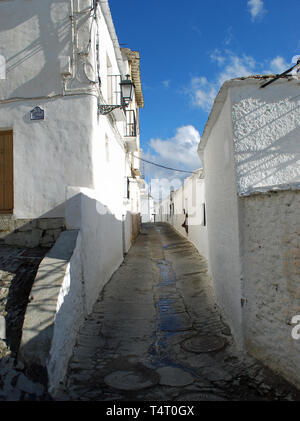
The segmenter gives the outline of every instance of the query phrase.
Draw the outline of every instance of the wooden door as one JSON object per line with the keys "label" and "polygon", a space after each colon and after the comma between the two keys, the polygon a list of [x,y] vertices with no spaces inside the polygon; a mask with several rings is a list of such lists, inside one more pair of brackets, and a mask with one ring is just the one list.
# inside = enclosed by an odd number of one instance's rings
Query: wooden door
{"label": "wooden door", "polygon": [[0,131],[0,214],[9,214],[13,213],[14,202],[13,185],[13,131]]}

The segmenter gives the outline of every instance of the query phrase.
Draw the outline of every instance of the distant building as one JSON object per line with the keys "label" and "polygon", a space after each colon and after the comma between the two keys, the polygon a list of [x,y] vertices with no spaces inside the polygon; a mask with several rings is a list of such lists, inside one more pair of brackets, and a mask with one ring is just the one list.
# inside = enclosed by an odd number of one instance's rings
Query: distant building
{"label": "distant building", "polygon": [[141,211],[142,223],[147,223],[151,222],[151,223],[155,222],[155,207],[154,200],[150,193],[148,193],[144,192],[141,196]]}

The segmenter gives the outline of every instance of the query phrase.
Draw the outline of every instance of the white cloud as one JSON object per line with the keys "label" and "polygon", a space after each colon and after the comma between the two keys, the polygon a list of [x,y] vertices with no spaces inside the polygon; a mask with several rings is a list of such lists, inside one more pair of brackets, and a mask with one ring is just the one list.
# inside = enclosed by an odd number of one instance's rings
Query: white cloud
{"label": "white cloud", "polygon": [[210,82],[204,77],[195,77],[191,79],[189,91],[190,93],[192,105],[193,105],[202,109],[205,111],[209,112],[215,98],[218,92],[218,87],[216,83]]}
{"label": "white cloud", "polygon": [[286,62],[284,58],[280,56],[278,56],[272,60],[270,64],[270,71],[268,72],[266,70],[266,73],[270,73],[278,74],[282,73],[287,70],[290,66],[290,64]]}
{"label": "white cloud", "polygon": [[210,59],[213,61],[217,62],[217,64],[221,65],[225,62],[225,58],[219,49],[215,49],[210,55]]}
{"label": "white cloud", "polygon": [[165,163],[167,161],[173,165],[183,164],[189,169],[194,169],[199,167],[199,159],[197,153],[197,148],[200,141],[200,135],[198,131],[191,125],[178,128],[174,137],[170,139],[165,140],[159,139],[151,139],[150,144],[151,148],[162,158],[163,158]]}
{"label": "white cloud", "polygon": [[239,56],[229,50],[221,51],[217,49],[210,55],[211,60],[218,63],[217,71],[213,80],[209,80],[204,76],[195,76],[191,78],[189,87],[184,91],[190,97],[191,103],[194,107],[198,107],[207,112],[211,110],[214,100],[220,88],[225,81],[239,77],[243,77],[255,74],[261,74],[280,73],[288,69],[289,65],[283,57],[279,56],[272,59],[268,62],[257,62],[253,57],[246,55]]}
{"label": "white cloud", "polygon": [[264,5],[264,2],[261,0],[249,0],[247,4],[250,13],[253,21],[259,17],[262,17],[266,12]]}
{"label": "white cloud", "polygon": [[226,46],[229,46],[233,39],[234,39],[233,30],[232,26],[230,26],[227,31],[227,34],[224,42]]}
{"label": "white cloud", "polygon": [[221,85],[227,80],[239,77],[247,76],[253,73],[256,64],[254,58],[244,55],[240,57],[231,53],[227,57],[227,63],[223,70],[220,74],[218,78],[218,84]]}
{"label": "white cloud", "polygon": [[216,96],[221,86],[225,81],[230,79],[249,75],[253,73],[256,64],[254,58],[244,55],[240,57],[227,50],[222,53],[218,50],[216,50],[210,55],[211,59],[219,64],[222,64],[222,70],[218,72],[214,81],[208,81],[206,77],[193,77],[190,82],[190,86],[186,91],[190,96],[192,105],[200,108],[207,112],[209,112]]}
{"label": "white cloud", "polygon": [[[143,153],[143,158],[155,163],[172,168],[188,171],[193,171],[201,167],[201,162],[198,155],[197,150],[200,139],[200,135],[194,126],[188,125],[177,128],[175,135],[171,138],[165,139],[156,138],[150,140],[150,149],[145,153]],[[159,190],[162,190],[163,196],[169,193],[171,184],[176,189],[189,174],[185,173],[171,171],[145,163],[144,166],[147,179],[152,179],[152,195],[158,199]]]}
{"label": "white cloud", "polygon": [[162,82],[162,83],[165,88],[169,88],[170,84],[170,80],[165,80],[163,81]]}

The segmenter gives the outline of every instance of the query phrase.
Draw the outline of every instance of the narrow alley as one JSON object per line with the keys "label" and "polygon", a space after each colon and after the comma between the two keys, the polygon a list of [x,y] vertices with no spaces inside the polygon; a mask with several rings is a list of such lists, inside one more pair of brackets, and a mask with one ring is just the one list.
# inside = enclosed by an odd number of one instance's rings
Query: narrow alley
{"label": "narrow alley", "polygon": [[144,224],[140,236],[125,258],[124,262],[104,288],[94,307],[93,313],[87,318],[79,333],[73,355],[69,365],[67,380],[55,400],[113,401],[164,401],[289,400],[300,400],[300,394],[290,385],[251,358],[242,354],[235,346],[229,329],[222,319],[213,298],[205,260],[200,256],[192,244],[179,235],[167,224]]}

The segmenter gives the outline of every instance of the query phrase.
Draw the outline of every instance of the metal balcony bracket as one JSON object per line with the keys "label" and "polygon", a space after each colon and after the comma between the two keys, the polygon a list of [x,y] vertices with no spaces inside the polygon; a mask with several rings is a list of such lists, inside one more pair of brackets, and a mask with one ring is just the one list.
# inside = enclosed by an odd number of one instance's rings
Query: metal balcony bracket
{"label": "metal balcony bracket", "polygon": [[113,111],[114,110],[120,108],[122,109],[124,107],[120,105],[108,105],[100,104],[102,105],[98,105],[98,109],[100,114],[102,115],[106,115]]}

